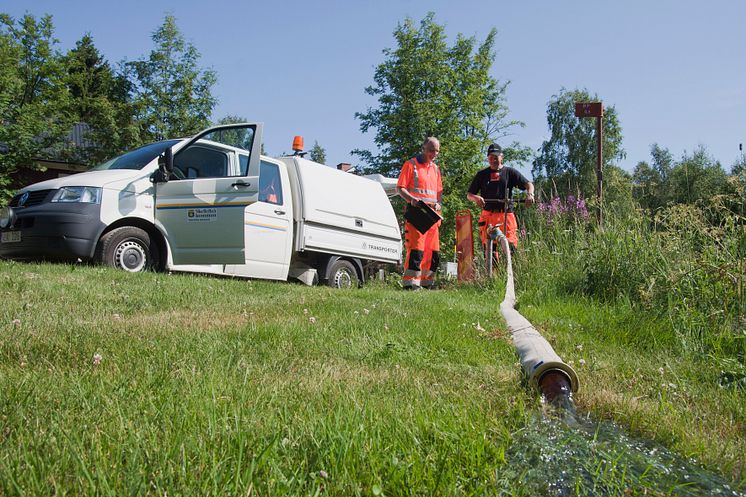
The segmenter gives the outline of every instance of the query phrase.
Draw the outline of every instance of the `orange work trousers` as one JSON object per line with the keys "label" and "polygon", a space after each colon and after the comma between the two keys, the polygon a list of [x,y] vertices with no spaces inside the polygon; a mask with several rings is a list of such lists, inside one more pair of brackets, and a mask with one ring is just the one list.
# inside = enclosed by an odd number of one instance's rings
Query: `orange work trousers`
{"label": "orange work trousers", "polygon": [[[491,225],[499,228],[506,236],[513,248],[516,248],[518,244],[517,231],[517,221],[514,213],[495,212],[483,210],[479,218],[478,224],[483,248],[486,256],[487,244],[489,239],[488,228]],[[499,247],[496,244],[493,248],[493,257],[497,259]]]}
{"label": "orange work trousers", "polygon": [[435,274],[438,268],[440,247],[439,240],[439,222],[433,225],[426,233],[422,234],[410,222],[405,222],[405,237],[406,255],[402,284],[405,289],[415,289],[420,287],[433,288]]}

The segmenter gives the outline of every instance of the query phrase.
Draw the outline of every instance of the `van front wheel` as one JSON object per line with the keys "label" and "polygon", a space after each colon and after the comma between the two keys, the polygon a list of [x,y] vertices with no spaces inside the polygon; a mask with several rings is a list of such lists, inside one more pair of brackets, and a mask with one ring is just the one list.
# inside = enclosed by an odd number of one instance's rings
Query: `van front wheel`
{"label": "van front wheel", "polygon": [[157,267],[157,249],[153,247],[151,239],[147,232],[137,227],[125,226],[114,229],[102,236],[97,245],[95,256],[96,261],[103,264],[130,272],[141,272]]}
{"label": "van front wheel", "polygon": [[343,259],[339,259],[332,264],[329,271],[329,278],[327,281],[328,286],[335,288],[355,288],[359,286],[359,278],[356,269],[352,263]]}

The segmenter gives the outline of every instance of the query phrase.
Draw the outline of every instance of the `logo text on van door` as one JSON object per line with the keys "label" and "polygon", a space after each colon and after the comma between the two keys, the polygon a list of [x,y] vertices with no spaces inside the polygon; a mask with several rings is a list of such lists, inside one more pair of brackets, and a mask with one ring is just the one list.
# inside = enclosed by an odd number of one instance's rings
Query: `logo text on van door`
{"label": "logo text on van door", "polygon": [[374,244],[369,244],[364,241],[362,246],[363,250],[368,250],[368,249],[376,251],[383,252],[391,254],[398,254],[399,250],[395,248],[378,245]]}
{"label": "logo text on van door", "polygon": [[217,217],[217,208],[196,208],[192,209],[187,209],[187,220],[190,222],[209,222],[214,221]]}

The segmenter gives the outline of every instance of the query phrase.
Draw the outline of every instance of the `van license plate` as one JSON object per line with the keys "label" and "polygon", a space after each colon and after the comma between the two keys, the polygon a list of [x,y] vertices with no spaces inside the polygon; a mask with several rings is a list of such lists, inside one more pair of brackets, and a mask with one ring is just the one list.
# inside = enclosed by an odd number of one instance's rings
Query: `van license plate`
{"label": "van license plate", "polygon": [[5,243],[12,243],[21,241],[21,231],[8,231],[4,232],[0,235],[0,242]]}

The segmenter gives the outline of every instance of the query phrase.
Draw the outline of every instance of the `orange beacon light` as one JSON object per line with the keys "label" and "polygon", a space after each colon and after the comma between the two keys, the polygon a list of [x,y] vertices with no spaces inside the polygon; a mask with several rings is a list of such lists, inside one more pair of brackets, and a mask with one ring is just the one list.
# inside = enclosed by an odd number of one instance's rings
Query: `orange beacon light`
{"label": "orange beacon light", "polygon": [[304,140],[302,136],[298,135],[295,135],[293,141],[292,146],[292,150],[295,152],[299,152],[303,150],[304,146]]}

